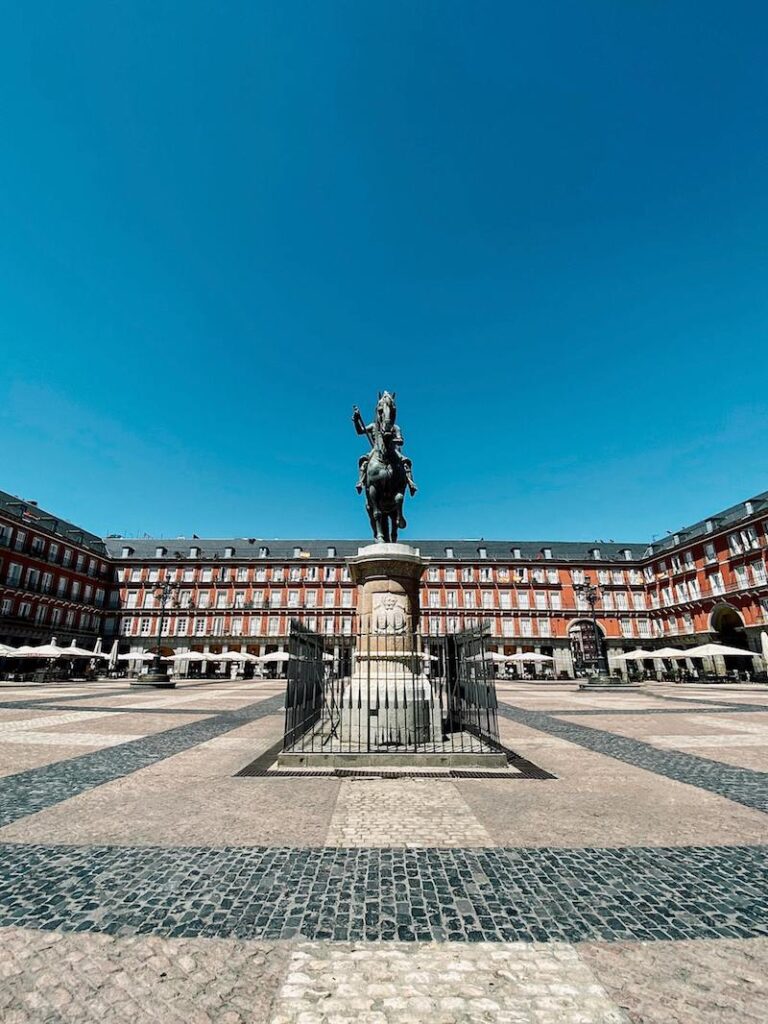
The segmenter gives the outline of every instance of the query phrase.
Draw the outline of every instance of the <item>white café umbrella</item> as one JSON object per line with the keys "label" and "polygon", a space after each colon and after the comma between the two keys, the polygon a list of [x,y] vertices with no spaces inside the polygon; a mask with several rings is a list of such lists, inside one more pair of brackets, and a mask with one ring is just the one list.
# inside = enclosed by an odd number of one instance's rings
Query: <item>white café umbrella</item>
{"label": "white caf\u00e9 umbrella", "polygon": [[258,656],[257,660],[262,663],[267,663],[286,662],[290,660],[290,653],[283,651],[278,651],[277,652],[273,652],[264,655]]}
{"label": "white caf\u00e9 umbrella", "polygon": [[629,661],[636,660],[640,661],[653,658],[653,652],[647,651],[639,648],[632,651],[615,656],[617,660]]}
{"label": "white caf\u00e9 umbrella", "polygon": [[540,663],[554,661],[554,657],[535,652],[521,652],[513,655],[509,656],[507,660],[518,662],[533,662]]}
{"label": "white caf\u00e9 umbrella", "polygon": [[479,662],[485,661],[498,662],[506,662],[512,659],[513,656],[508,656],[491,651],[489,652],[480,652],[467,658],[466,661]]}
{"label": "white caf\u00e9 umbrella", "polygon": [[765,631],[761,631],[760,638],[762,657],[766,668],[768,668],[768,633]]}
{"label": "white caf\u00e9 umbrella", "polygon": [[683,649],[667,647],[652,651],[649,656],[652,658],[658,658],[672,660],[689,658],[693,648]]}
{"label": "white caf\u00e9 umbrella", "polygon": [[108,669],[113,670],[116,668],[119,646],[119,641],[115,638],[109,654]]}
{"label": "white caf\u00e9 umbrella", "polygon": [[703,657],[730,656],[736,656],[753,658],[757,654],[753,651],[745,650],[714,643],[710,643],[688,649],[685,653],[685,657]]}
{"label": "white caf\u00e9 umbrella", "polygon": [[35,658],[52,659],[64,656],[68,653],[69,648],[63,647],[57,645],[54,638],[50,643],[37,646],[31,646],[27,645],[10,650],[7,656],[11,657],[26,658]]}
{"label": "white caf\u00e9 umbrella", "polygon": [[70,646],[64,649],[65,651],[65,656],[78,658],[83,657],[91,658],[96,657],[107,657],[98,651],[77,647],[74,640],[73,640]]}
{"label": "white caf\u00e9 umbrella", "polygon": [[166,660],[176,662],[187,661],[200,662],[208,660],[207,656],[195,651],[190,651],[186,652],[177,652],[167,658]]}
{"label": "white caf\u00e9 umbrella", "polygon": [[146,651],[141,652],[132,652],[120,654],[117,656],[117,660],[122,661],[152,661],[155,659],[155,655]]}
{"label": "white caf\u00e9 umbrella", "polygon": [[212,660],[237,663],[244,663],[250,660],[250,656],[242,652],[232,651],[228,651],[217,655],[212,656]]}

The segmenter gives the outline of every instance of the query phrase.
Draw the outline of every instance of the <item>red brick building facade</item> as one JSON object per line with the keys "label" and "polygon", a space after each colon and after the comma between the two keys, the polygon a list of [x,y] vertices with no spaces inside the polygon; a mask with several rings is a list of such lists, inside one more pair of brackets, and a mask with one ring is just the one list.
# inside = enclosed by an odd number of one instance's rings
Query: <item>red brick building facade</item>
{"label": "red brick building facade", "polygon": [[[579,667],[590,634],[588,606],[577,589],[588,577],[600,590],[597,616],[610,661],[623,650],[692,645],[713,639],[761,653],[761,633],[768,630],[768,580],[765,567],[768,538],[768,492],[675,533],[658,544],[408,540],[430,561],[422,581],[420,630],[426,635],[448,633],[482,622],[489,623],[493,642],[500,651],[536,650],[554,656],[556,672],[570,672]],[[292,618],[330,637],[354,633],[356,594],[345,561],[368,541],[285,541],[248,538],[209,540],[100,539],[57,521],[26,502],[12,512],[0,508],[7,529],[0,566],[0,600],[5,600],[0,637],[45,638],[52,634],[85,638],[79,622],[110,644],[118,636],[123,650],[140,650],[160,644],[165,651],[238,649],[260,654],[283,646]],[[166,578],[174,585],[163,612],[157,589]],[[19,549],[15,547],[20,532],[26,534]],[[72,551],[64,566],[64,548]]]}

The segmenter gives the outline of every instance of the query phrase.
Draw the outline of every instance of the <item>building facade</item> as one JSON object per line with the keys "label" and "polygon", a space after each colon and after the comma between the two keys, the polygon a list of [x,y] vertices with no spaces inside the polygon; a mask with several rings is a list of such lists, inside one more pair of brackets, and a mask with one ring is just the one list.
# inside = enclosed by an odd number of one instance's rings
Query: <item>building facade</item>
{"label": "building facade", "polygon": [[116,609],[118,596],[114,580],[114,566],[103,539],[39,509],[35,503],[22,500],[0,490],[0,642],[16,647],[27,644],[38,645],[55,635],[61,644],[73,640],[90,648],[103,633],[105,612],[110,603]]}
{"label": "building facade", "polygon": [[[768,491],[654,543],[583,543],[491,541],[408,541],[431,561],[422,579],[420,631],[428,638],[487,622],[494,645],[500,652],[536,651],[554,656],[555,672],[572,674],[592,658],[594,643],[590,611],[580,587],[589,580],[598,587],[597,624],[612,668],[617,654],[641,646],[649,650],[716,640],[760,654],[763,631],[768,631]],[[329,637],[350,635],[356,630],[356,593],[345,560],[368,541],[228,539],[101,539],[60,522],[31,505],[8,496],[16,511],[4,510],[7,532],[0,567],[2,618],[1,637],[36,638],[101,635],[108,644],[119,638],[121,650],[137,652],[160,644],[163,652],[241,650],[261,654],[284,647],[292,618]],[[170,583],[164,604],[159,585]]]}

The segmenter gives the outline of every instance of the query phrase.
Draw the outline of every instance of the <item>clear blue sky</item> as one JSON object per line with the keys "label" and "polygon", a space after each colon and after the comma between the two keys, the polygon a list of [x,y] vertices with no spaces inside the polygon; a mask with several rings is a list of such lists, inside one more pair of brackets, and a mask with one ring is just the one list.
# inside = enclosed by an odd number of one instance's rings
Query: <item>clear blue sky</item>
{"label": "clear blue sky", "polygon": [[615,0],[308,2],[57,2],[3,5],[0,51],[0,385],[1,487],[39,502],[97,532],[303,537],[366,536],[368,523],[353,484],[362,443],[350,423],[353,402],[370,415],[378,388],[398,390],[399,415],[421,491],[409,505],[409,536],[647,540],[768,487],[766,372],[768,308],[768,8],[764,3]]}

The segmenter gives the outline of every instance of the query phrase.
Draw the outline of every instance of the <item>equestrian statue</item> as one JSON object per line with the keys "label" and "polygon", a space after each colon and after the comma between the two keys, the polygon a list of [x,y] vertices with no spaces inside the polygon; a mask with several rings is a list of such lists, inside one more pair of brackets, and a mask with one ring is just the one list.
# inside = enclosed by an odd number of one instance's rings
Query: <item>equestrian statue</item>
{"label": "equestrian statue", "polygon": [[402,454],[404,439],[396,421],[396,393],[379,392],[373,423],[366,425],[358,407],[353,406],[353,421],[357,434],[366,436],[371,447],[370,452],[359,459],[359,476],[356,486],[358,493],[365,493],[366,508],[376,543],[397,542],[398,530],[407,527],[403,514],[403,502],[407,487],[412,497],[418,490],[413,480],[411,460]]}

